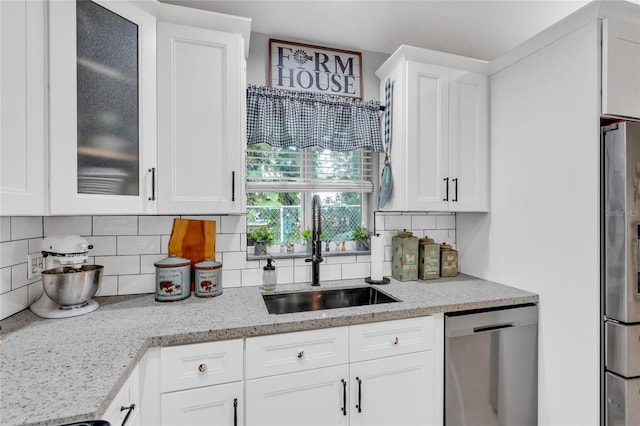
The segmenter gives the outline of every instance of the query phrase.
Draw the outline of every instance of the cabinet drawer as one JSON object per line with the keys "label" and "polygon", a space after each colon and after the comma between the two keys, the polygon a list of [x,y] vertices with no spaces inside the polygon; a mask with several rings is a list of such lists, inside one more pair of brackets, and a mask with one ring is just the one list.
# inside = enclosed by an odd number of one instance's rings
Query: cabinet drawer
{"label": "cabinet drawer", "polygon": [[347,327],[332,328],[250,338],[246,339],[246,375],[249,379],[316,368],[348,363],[349,348],[348,350],[349,333]]}
{"label": "cabinet drawer", "polygon": [[242,380],[243,356],[243,343],[242,339],[225,341],[201,343],[196,344],[161,348],[161,393],[235,381]]}
{"label": "cabinet drawer", "polygon": [[429,350],[433,348],[433,317],[415,318],[351,326],[350,333],[350,361],[355,362],[419,351]]}

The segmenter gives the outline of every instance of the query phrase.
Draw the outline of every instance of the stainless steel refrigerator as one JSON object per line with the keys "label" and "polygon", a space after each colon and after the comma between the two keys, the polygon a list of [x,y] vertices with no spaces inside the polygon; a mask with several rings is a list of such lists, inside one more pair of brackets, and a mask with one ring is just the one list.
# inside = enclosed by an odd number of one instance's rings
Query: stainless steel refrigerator
{"label": "stainless steel refrigerator", "polygon": [[640,123],[620,121],[601,127],[603,169],[602,214],[602,246],[603,266],[602,271],[603,327],[603,401],[605,424],[611,426],[640,424]]}

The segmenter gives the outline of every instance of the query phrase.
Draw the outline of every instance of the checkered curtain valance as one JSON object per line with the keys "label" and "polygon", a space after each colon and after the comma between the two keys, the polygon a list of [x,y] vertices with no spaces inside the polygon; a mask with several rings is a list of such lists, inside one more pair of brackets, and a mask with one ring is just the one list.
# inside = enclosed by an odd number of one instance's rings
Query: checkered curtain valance
{"label": "checkered curtain valance", "polygon": [[247,85],[247,145],[266,144],[279,148],[293,146],[304,148],[315,146],[337,151],[347,151],[368,148],[376,152],[384,152],[380,129],[380,116],[381,104],[377,101],[361,101],[356,99],[308,92],[291,91],[261,86]]}

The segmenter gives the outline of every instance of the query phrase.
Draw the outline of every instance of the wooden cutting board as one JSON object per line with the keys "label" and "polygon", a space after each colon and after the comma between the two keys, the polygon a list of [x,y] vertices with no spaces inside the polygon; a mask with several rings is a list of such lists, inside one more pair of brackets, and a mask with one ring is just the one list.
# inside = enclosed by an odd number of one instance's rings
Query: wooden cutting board
{"label": "wooden cutting board", "polygon": [[191,263],[191,282],[192,292],[194,289],[194,265],[206,259],[215,260],[216,221],[208,220],[174,219],[174,222],[169,242],[168,251],[169,255],[174,254],[179,257],[190,259]]}

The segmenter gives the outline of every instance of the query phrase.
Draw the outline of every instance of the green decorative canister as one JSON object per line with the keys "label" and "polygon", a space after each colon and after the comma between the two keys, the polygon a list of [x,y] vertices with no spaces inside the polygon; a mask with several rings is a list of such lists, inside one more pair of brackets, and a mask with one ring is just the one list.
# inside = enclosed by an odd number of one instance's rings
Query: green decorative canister
{"label": "green decorative canister", "polygon": [[423,238],[419,240],[419,260],[418,277],[423,280],[436,279],[440,277],[440,244],[434,242],[434,240],[430,238]]}
{"label": "green decorative canister", "polygon": [[414,281],[418,279],[418,238],[413,236],[413,233],[405,230],[392,237],[392,277],[400,281]]}
{"label": "green decorative canister", "polygon": [[440,247],[441,256],[440,263],[440,273],[441,277],[456,277],[458,274],[458,252],[452,248],[452,246],[448,244],[441,244]]}

